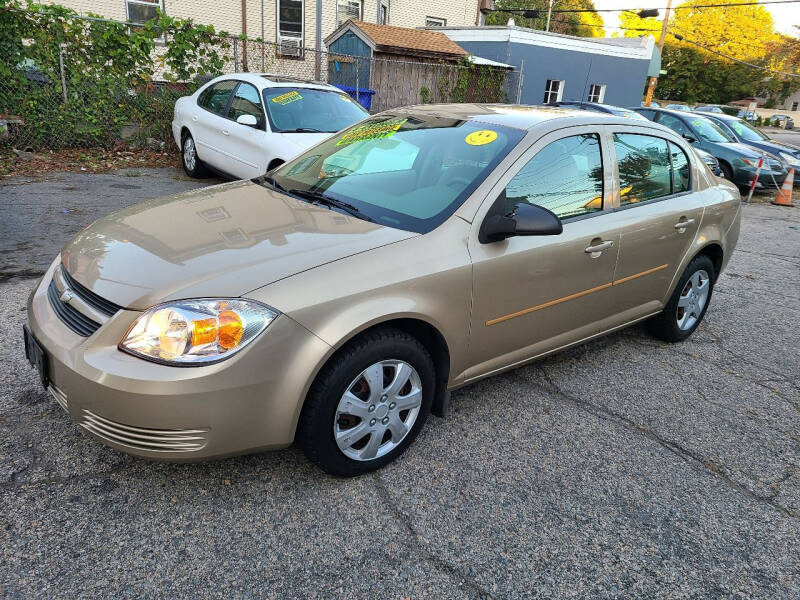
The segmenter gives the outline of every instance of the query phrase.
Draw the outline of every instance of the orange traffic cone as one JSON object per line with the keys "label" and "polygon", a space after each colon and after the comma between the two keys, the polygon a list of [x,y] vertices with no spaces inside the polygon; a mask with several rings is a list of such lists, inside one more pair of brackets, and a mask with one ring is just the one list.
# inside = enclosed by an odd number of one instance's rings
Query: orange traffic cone
{"label": "orange traffic cone", "polygon": [[793,186],[794,172],[794,168],[791,168],[781,188],[772,203],[774,205],[794,207],[792,200]]}

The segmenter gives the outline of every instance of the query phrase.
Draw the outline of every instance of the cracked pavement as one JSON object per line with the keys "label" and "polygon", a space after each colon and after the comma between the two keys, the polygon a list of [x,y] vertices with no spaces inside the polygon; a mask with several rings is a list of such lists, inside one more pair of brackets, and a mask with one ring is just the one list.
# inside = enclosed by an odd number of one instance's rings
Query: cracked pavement
{"label": "cracked pavement", "polygon": [[[706,320],[686,343],[675,345],[658,342],[638,326],[454,392],[448,419],[430,418],[416,443],[398,462],[373,475],[350,480],[332,479],[309,465],[297,448],[200,464],[150,463],[104,447],[77,428],[39,385],[24,359],[21,337],[25,301],[36,279],[19,276],[0,280],[0,358],[0,594],[10,598],[49,597],[470,598],[800,598],[800,365],[797,336],[800,313],[800,210],[762,205],[745,205],[740,246],[717,285]],[[59,239],[37,240],[42,256],[65,241],[68,233],[58,229]],[[35,235],[41,225],[31,219],[29,233],[15,232],[18,240]],[[0,210],[7,211],[8,188],[0,182]],[[13,188],[19,194],[36,183]]]}

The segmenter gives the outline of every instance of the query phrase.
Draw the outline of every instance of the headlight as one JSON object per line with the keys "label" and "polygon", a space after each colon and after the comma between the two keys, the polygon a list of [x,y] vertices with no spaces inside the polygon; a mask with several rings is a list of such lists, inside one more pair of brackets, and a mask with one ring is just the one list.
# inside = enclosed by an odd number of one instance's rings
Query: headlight
{"label": "headlight", "polygon": [[120,349],[145,359],[179,365],[189,366],[206,364],[224,359],[238,352],[268,327],[278,313],[257,302],[237,299],[197,299],[172,302],[152,307],[143,313],[131,327],[119,345]]}
{"label": "headlight", "polygon": [[787,153],[781,152],[779,154],[782,159],[788,164],[795,167],[800,167],[800,159]]}

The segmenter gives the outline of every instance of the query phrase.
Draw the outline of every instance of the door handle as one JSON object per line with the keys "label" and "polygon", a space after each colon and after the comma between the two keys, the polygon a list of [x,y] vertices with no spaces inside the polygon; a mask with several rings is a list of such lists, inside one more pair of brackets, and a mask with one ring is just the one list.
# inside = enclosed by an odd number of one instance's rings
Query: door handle
{"label": "door handle", "polygon": [[695,219],[684,219],[675,224],[674,227],[675,229],[683,231],[684,230],[690,225],[694,224],[695,223]]}
{"label": "door handle", "polygon": [[198,116],[197,115],[193,115],[191,120],[196,122],[198,120]]}
{"label": "door handle", "polygon": [[585,248],[585,253],[590,254],[598,254],[605,250],[614,246],[614,242],[610,240],[609,241],[605,241],[595,245],[591,245]]}
{"label": "door handle", "polygon": [[230,131],[226,129],[222,129],[221,131],[223,135],[229,135]]}

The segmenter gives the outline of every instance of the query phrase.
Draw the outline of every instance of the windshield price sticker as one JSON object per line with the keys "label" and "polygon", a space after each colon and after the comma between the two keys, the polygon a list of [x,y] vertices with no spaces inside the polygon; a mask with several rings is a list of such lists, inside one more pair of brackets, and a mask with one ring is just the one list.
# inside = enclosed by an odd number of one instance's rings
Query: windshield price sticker
{"label": "windshield price sticker", "polygon": [[359,126],[344,135],[336,144],[338,146],[358,142],[387,138],[391,137],[400,129],[407,119],[393,119],[376,124],[367,124]]}
{"label": "windshield price sticker", "polygon": [[293,90],[284,94],[272,98],[272,102],[281,105],[285,105],[302,99],[302,96],[298,92]]}
{"label": "windshield price sticker", "polygon": [[477,146],[488,144],[496,140],[498,136],[497,132],[490,130],[479,130],[468,134],[465,138],[465,142],[470,145]]}

